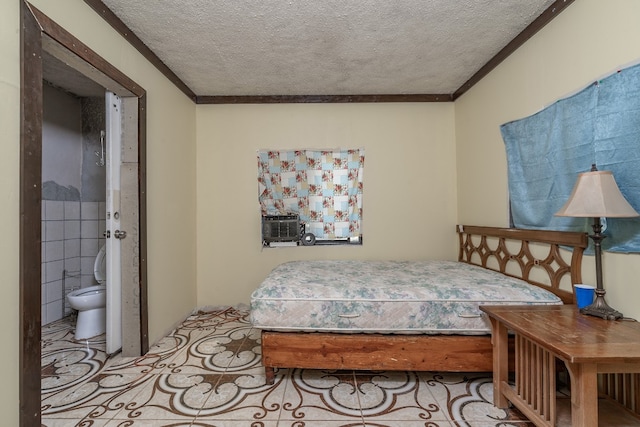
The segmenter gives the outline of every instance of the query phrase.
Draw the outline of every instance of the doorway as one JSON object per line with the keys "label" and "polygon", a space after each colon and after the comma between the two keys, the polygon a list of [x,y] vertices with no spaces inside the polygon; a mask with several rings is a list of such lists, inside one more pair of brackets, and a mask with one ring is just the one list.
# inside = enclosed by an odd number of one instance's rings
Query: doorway
{"label": "doorway", "polygon": [[[33,6],[23,1],[21,5],[21,82],[20,213],[20,299],[19,303],[20,321],[20,367],[19,371],[20,393],[20,427],[40,425],[40,357],[42,252],[41,248],[42,192],[42,141],[43,81],[50,68],[62,65],[65,72],[57,74],[61,87],[68,85],[96,84],[103,89],[107,88],[123,99],[123,143],[129,143],[129,161],[125,171],[134,179],[126,203],[135,203],[139,208],[136,212],[134,236],[128,240],[130,257],[131,262],[125,274],[135,285],[124,299],[123,312],[136,312],[135,319],[123,319],[123,323],[133,322],[137,328],[124,328],[133,333],[135,344],[141,354],[148,352],[146,243],[146,91]],[[46,80],[54,80],[50,73]]]}
{"label": "doorway", "polygon": [[[43,87],[42,234],[42,326],[49,325],[62,319],[74,325],[83,340],[106,332],[106,352],[111,355],[122,348],[122,336],[139,329],[134,320],[139,316],[139,306],[129,307],[125,313],[127,320],[127,333],[122,333],[122,305],[123,295],[122,291],[121,256],[122,241],[127,235],[126,230],[137,230],[138,204],[132,203],[123,205],[131,214],[123,216],[121,196],[127,194],[127,188],[137,186],[136,177],[124,174],[126,180],[121,184],[122,148],[122,102],[118,96],[95,85],[86,84],[84,89],[78,87],[77,80],[67,85],[60,76],[65,72],[62,66],[53,67],[56,59],[45,54]],[[71,293],[106,284],[107,293],[95,295],[96,302],[102,300],[102,316],[98,315],[95,321],[80,323],[81,315],[74,320],[75,309],[68,298]],[[126,356],[139,356],[139,345],[131,345],[136,339],[134,334],[122,350]],[[137,290],[137,285],[125,280],[124,284],[129,286],[129,296]],[[125,254],[131,260],[135,246]],[[139,238],[135,233],[131,233],[130,240]],[[105,262],[100,254],[107,253]]]}
{"label": "doorway", "polygon": [[55,83],[57,72],[51,72],[51,65],[55,59],[45,54],[44,59],[43,102],[42,170],[42,326],[49,325],[66,317],[73,316],[74,312],[67,297],[71,292],[97,285],[93,265],[101,247],[105,244],[106,176],[105,100],[102,91],[97,88],[93,91],[65,88]]}

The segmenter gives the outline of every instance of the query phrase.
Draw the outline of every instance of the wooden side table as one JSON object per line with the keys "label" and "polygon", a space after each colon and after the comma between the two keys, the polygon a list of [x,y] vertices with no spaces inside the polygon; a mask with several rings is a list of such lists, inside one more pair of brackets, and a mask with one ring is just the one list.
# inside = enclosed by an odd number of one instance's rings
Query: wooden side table
{"label": "wooden side table", "polygon": [[[598,427],[598,396],[597,373],[640,373],[640,323],[631,321],[611,321],[580,314],[574,305],[556,306],[483,306],[479,307],[490,317],[492,327],[494,404],[500,408],[507,408],[509,400],[537,426],[556,426],[555,372],[555,358],[561,359],[565,363],[570,376],[572,426]],[[508,349],[507,345],[508,331],[515,333],[515,388],[508,384]]]}

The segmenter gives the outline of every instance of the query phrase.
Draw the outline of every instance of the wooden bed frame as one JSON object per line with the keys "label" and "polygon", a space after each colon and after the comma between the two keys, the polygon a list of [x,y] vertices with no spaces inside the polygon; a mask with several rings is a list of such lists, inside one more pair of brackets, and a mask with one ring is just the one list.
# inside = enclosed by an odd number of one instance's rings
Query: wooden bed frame
{"label": "wooden bed frame", "polygon": [[[319,369],[445,371],[456,372],[492,372],[492,348],[490,335],[477,336],[469,335],[396,335],[353,333],[279,332],[264,330],[261,339],[262,359],[268,384],[273,384],[275,377],[275,368],[300,368]],[[571,284],[581,283],[581,268],[583,252],[587,245],[586,233],[514,229],[473,226],[456,226],[459,237],[459,250],[458,261],[477,265],[525,280],[535,285],[549,290],[560,297],[564,303],[574,304],[573,292],[561,289],[561,283],[567,274]],[[560,249],[572,247],[572,251]]]}

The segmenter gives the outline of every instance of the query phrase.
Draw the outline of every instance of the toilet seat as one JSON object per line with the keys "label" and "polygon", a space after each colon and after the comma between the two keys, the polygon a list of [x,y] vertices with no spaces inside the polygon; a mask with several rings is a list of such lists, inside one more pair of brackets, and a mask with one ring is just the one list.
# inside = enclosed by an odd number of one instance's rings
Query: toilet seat
{"label": "toilet seat", "polygon": [[90,310],[92,309],[106,306],[106,285],[97,285],[89,287],[81,288],[68,293],[67,298],[71,307],[77,310]]}
{"label": "toilet seat", "polygon": [[73,291],[69,294],[73,297],[91,296],[92,295],[98,294],[104,292],[106,292],[106,288],[107,287],[98,285],[99,286],[94,286],[87,288],[83,288]]}
{"label": "toilet seat", "polygon": [[94,264],[94,275],[97,282],[101,284],[106,282],[106,245],[103,245],[100,250],[96,257]]}

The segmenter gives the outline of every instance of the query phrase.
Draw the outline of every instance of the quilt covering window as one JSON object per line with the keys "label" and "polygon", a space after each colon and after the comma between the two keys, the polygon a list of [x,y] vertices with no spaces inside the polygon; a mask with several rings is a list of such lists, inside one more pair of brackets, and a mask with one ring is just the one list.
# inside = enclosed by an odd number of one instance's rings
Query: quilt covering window
{"label": "quilt covering window", "polygon": [[346,239],[361,236],[364,152],[363,148],[357,149],[311,150],[258,150],[258,183],[259,201],[262,215],[275,215],[298,214],[301,222],[305,224],[305,232],[313,234],[317,240],[327,240]]}

